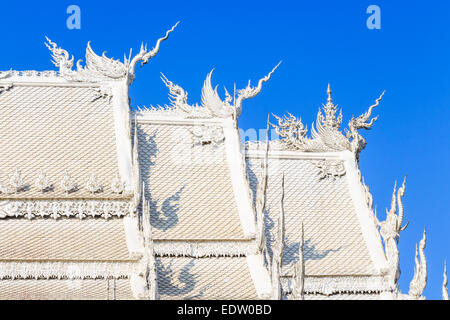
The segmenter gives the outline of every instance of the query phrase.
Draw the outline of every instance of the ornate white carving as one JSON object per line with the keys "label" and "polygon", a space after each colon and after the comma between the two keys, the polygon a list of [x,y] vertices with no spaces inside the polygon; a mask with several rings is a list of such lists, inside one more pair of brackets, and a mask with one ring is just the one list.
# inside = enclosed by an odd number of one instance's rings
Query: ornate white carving
{"label": "ornate white carving", "polygon": [[112,97],[113,96],[111,87],[102,86],[100,87],[94,87],[92,88],[94,92],[94,96],[92,100],[92,102],[97,100],[100,99],[105,99],[109,102],[111,101]]}
{"label": "ornate white carving", "polygon": [[35,185],[42,193],[46,191],[51,188],[52,185],[49,180],[46,176],[42,169],[39,174],[35,181]]}
{"label": "ornate white carving", "polygon": [[26,218],[30,219],[37,218],[50,218],[57,219],[62,217],[83,219],[89,217],[94,218],[101,217],[107,219],[111,217],[122,217],[128,215],[130,208],[130,202],[121,200],[103,200],[99,201],[89,200],[64,200],[60,201],[56,200],[8,200],[0,207],[0,218],[14,217],[15,218]]}
{"label": "ornate white carving", "polygon": [[352,118],[349,123],[350,131],[345,130],[346,134],[345,137],[340,130],[342,119],[342,111],[339,112],[339,116],[337,116],[337,105],[334,105],[331,96],[331,90],[329,85],[327,91],[328,96],[326,105],[323,105],[323,112],[319,109],[316,120],[316,128],[312,125],[311,134],[312,138],[307,138],[307,128],[302,122],[300,118],[298,119],[290,114],[282,118],[274,115],[278,122],[278,125],[272,124],[276,132],[282,139],[281,141],[287,150],[298,150],[306,152],[324,152],[349,150],[353,152],[358,160],[360,151],[365,147],[366,143],[364,139],[358,133],[358,129],[370,129],[378,117],[372,118],[368,123],[372,111],[378,104],[385,92],[383,92],[374,105],[370,106],[368,111],[357,118]]}
{"label": "ornate white carving", "polygon": [[11,176],[10,174],[9,184],[15,191],[13,192],[18,192],[22,191],[25,185],[21,174],[19,170],[17,168]]}
{"label": "ornate white carving", "polygon": [[[426,299],[422,295],[427,283],[427,265],[426,258],[424,252],[426,245],[426,228],[423,233],[423,237],[419,244],[419,250],[416,244],[415,264],[414,275],[412,280],[410,283],[409,296],[414,299]],[[419,258],[419,252],[420,254],[420,261]]]}
{"label": "ornate white carving", "polygon": [[255,241],[248,240],[244,241],[172,241],[154,240],[154,249],[157,256],[166,257],[190,257],[194,258],[215,257],[241,257],[253,254],[256,254],[257,248]]}
{"label": "ornate white carving", "polygon": [[59,262],[0,262],[0,280],[11,279],[86,279],[127,278],[135,272],[136,268],[136,263],[130,262]]}
{"label": "ornate white carving", "polygon": [[102,187],[97,178],[94,174],[91,174],[86,184],[86,187],[89,191],[90,192],[94,194],[102,191]]}
{"label": "ornate white carving", "polygon": [[52,55],[52,63],[57,67],[59,67],[60,73],[63,74],[70,72],[73,66],[74,59],[73,55],[72,55],[71,59],[69,53],[65,50],[61,48],[58,47],[56,43],[51,41],[46,35],[45,37],[48,43],[44,43],[49,50],[51,51]]}
{"label": "ornate white carving", "polygon": [[335,179],[343,176],[347,173],[346,172],[343,161],[339,160],[335,160],[326,159],[322,160],[315,161],[311,162],[319,169],[319,179],[321,180],[327,178],[331,178]]}
{"label": "ornate white carving", "polygon": [[111,190],[115,193],[120,194],[124,192],[125,188],[125,182],[122,181],[118,173],[117,172],[111,183]]}
{"label": "ornate white carving", "polygon": [[[398,292],[398,280],[400,276],[399,259],[399,254],[397,244],[401,231],[405,230],[408,224],[402,227],[404,212],[402,202],[402,197],[404,196],[406,180],[406,176],[402,184],[397,193],[397,200],[396,197],[396,184],[395,182],[391,203],[391,207],[389,211],[386,209],[387,216],[385,222],[379,222],[376,216],[376,211],[374,217],[377,226],[380,228],[380,232],[384,242],[385,252],[389,267],[388,274],[391,287],[394,291],[394,293]],[[398,202],[398,216],[397,213],[397,204],[396,199]]]}
{"label": "ornate white carving", "polygon": [[86,65],[82,67],[80,59],[77,63],[76,70],[73,70],[74,57],[70,57],[69,53],[65,50],[57,46],[57,44],[46,37],[47,41],[46,45],[52,54],[53,62],[59,69],[60,75],[66,79],[72,81],[97,82],[107,80],[115,80],[126,79],[129,84],[135,79],[135,66],[141,60],[141,66],[145,64],[158,53],[161,42],[167,39],[169,35],[175,28],[178,24],[178,21],[171,29],[166,32],[166,35],[158,40],[154,48],[150,51],[147,50],[147,46],[142,44],[139,53],[131,59],[131,50],[129,58],[124,57],[124,62],[106,57],[105,52],[100,57],[95,53],[88,42],[86,52]]}
{"label": "ornate white carving", "polygon": [[208,125],[205,124],[201,125],[197,125],[193,127],[190,131],[192,133],[194,145],[216,145],[224,141],[225,138],[222,126],[216,125]]}
{"label": "ornate white carving", "polygon": [[0,79],[10,78],[14,77],[35,78],[54,78],[58,77],[58,73],[56,71],[50,70],[41,71],[31,70],[25,70],[21,71],[13,70],[12,70],[4,72],[0,72]]}
{"label": "ornate white carving", "polygon": [[66,169],[60,183],[61,188],[67,193],[69,193],[76,190],[77,186],[73,180],[68,173]]}
{"label": "ornate white carving", "polygon": [[443,282],[442,286],[442,290],[443,300],[449,300],[449,296],[447,286],[448,282],[447,275],[447,265],[445,261],[444,265]]}

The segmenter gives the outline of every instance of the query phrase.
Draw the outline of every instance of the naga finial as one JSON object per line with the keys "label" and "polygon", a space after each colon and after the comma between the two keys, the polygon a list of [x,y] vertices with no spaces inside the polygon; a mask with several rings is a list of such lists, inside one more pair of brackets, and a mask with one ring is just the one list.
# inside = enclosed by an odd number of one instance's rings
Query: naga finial
{"label": "naga finial", "polygon": [[423,233],[423,237],[419,243],[419,246],[416,245],[415,264],[414,275],[412,281],[411,279],[409,294],[410,297],[416,299],[423,299],[422,294],[426,286],[427,282],[427,263],[424,251],[426,247],[426,225]]}

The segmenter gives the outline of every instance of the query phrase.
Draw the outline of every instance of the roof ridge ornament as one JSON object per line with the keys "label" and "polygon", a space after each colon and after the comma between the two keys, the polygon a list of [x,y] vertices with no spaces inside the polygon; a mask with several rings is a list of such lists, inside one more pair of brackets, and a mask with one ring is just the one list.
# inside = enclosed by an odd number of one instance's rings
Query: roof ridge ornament
{"label": "roof ridge ornament", "polygon": [[131,59],[131,49],[129,58],[125,57],[123,62],[117,59],[106,57],[106,51],[100,56],[93,51],[90,45],[90,40],[87,44],[86,53],[86,62],[85,67],[81,65],[82,59],[78,60],[76,66],[76,70],[73,70],[74,56],[70,57],[69,53],[60,47],[46,36],[45,37],[47,41],[46,46],[51,52],[53,64],[59,68],[60,75],[68,80],[73,81],[97,82],[105,80],[116,80],[127,79],[128,84],[132,83],[135,77],[135,66],[141,60],[141,67],[145,64],[158,53],[162,41],[166,40],[170,34],[180,22],[177,22],[173,27],[166,32],[165,36],[158,39],[154,48],[148,52],[147,45],[142,44],[139,53]]}
{"label": "roof ridge ornament", "polygon": [[356,118],[353,116],[348,125],[349,129],[344,129],[345,135],[340,130],[343,118],[341,109],[338,116],[338,108],[334,103],[331,95],[332,93],[330,84],[327,88],[327,103],[322,105],[322,109],[319,109],[316,119],[316,125],[311,127],[311,138],[307,136],[307,128],[302,122],[301,118],[297,118],[288,112],[288,116],[279,117],[274,115],[279,124],[271,124],[275,131],[281,138],[281,142],[287,150],[297,150],[305,152],[328,152],[349,150],[355,155],[357,162],[359,159],[359,153],[365,148],[366,142],[363,137],[359,134],[358,130],[363,129],[370,130],[378,116],[370,119],[373,108],[378,106],[385,92],[383,92],[373,105],[370,106],[367,112]]}
{"label": "roof ridge ornament", "polygon": [[211,81],[213,69],[208,73],[204,82],[201,92],[201,105],[195,104],[190,106],[187,101],[187,92],[180,86],[167,79],[163,73],[161,78],[164,83],[169,89],[170,106],[142,108],[138,108],[138,112],[147,112],[154,113],[165,112],[170,113],[187,118],[232,118],[236,121],[242,112],[242,102],[247,99],[253,98],[261,92],[263,83],[269,81],[272,75],[281,63],[281,60],[268,74],[259,80],[257,86],[252,87],[250,79],[246,88],[235,90],[234,99],[225,87],[225,100],[221,99],[218,93],[218,84],[213,89]]}

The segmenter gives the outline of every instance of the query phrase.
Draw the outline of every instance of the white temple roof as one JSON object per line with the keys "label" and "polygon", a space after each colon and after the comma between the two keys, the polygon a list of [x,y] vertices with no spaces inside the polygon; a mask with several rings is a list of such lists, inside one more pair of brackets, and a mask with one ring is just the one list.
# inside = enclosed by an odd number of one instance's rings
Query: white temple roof
{"label": "white temple roof", "polygon": [[[233,97],[226,91],[223,100],[211,82],[212,71],[205,77],[201,104],[189,105],[185,90],[163,76],[163,81],[169,90],[170,106],[130,111],[128,88],[135,76],[134,69],[138,62],[147,63],[159,50],[160,45],[174,29],[176,25],[149,51],[144,45],[136,56],[120,61],[96,55],[89,44],[86,51],[86,65],[73,69],[74,58],[50,40],[48,46],[59,72],[0,72],[0,274],[0,299],[226,299],[299,298],[302,294],[307,299],[378,299],[386,293],[396,295],[398,256],[396,241],[402,228],[404,183],[398,192],[399,215],[396,214],[395,189],[389,221],[379,222],[374,215],[372,197],[359,172],[358,158],[367,143],[358,130],[370,128],[377,119],[370,116],[382,96],[361,116],[352,118],[345,134],[340,130],[342,118],[332,101],[329,87],[327,104],[319,112],[310,138],[301,120],[293,116],[278,118],[278,125],[273,125],[281,140],[269,142],[267,189],[261,188],[264,177],[261,161],[265,158],[264,143],[250,144],[245,152],[241,151],[238,123],[243,101],[256,96],[275,71],[276,67],[256,84],[235,91]],[[420,248],[420,277],[416,275],[415,298],[421,297],[426,280],[425,233]],[[379,231],[381,226],[384,243],[390,241],[385,253]]]}
{"label": "white temple roof", "polygon": [[[322,160],[302,159],[269,159],[268,195],[265,219],[266,223],[266,237],[271,248],[278,229],[281,192],[281,175],[285,175],[284,190],[285,194],[284,203],[286,238],[286,245],[283,258],[283,265],[287,268],[292,267],[298,260],[299,243],[301,235],[301,224],[304,224],[304,248],[305,270],[306,276],[345,275],[368,275],[379,274],[371,258],[356,211],[347,176],[341,159],[342,171],[330,172],[330,176],[321,179],[321,171],[318,165]],[[251,187],[256,193],[256,188],[261,169],[260,160],[250,153],[247,168]],[[334,173],[343,176],[333,176]]]}
{"label": "white temple roof", "polygon": [[[0,143],[2,151],[0,155],[0,184],[9,191],[0,193],[0,199],[53,199],[62,198],[66,199],[129,198],[125,193],[119,194],[113,192],[110,186],[115,176],[119,173],[114,116],[110,96],[103,97],[99,96],[100,87],[96,85],[54,83],[50,81],[38,83],[27,83],[19,81],[0,93]],[[23,181],[23,187],[16,192],[9,181],[17,169]],[[42,192],[35,184],[41,172],[46,176],[51,186]],[[66,172],[77,186],[68,192],[62,188],[61,182]],[[92,174],[102,189],[97,192],[91,192],[86,186]]]}

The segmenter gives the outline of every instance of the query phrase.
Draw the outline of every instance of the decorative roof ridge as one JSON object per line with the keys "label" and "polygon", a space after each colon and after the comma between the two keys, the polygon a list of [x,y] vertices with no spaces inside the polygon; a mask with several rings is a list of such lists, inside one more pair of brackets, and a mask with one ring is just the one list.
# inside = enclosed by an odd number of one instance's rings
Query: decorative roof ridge
{"label": "decorative roof ridge", "polygon": [[104,279],[113,278],[117,279],[124,278],[128,278],[136,272],[137,266],[137,262],[123,261],[125,262],[85,261],[0,261],[0,280],[11,279],[59,279],[57,280],[67,279],[71,280],[76,279]]}
{"label": "decorative roof ridge", "polygon": [[225,257],[244,257],[250,255],[256,254],[256,244],[255,240],[221,240],[213,241],[209,240],[203,241],[176,241],[154,240],[155,252],[157,256],[166,257],[183,257],[202,258]]}
{"label": "decorative roof ridge", "polygon": [[5,79],[14,78],[12,77],[34,78],[57,78],[61,77],[59,72],[58,71],[50,70],[44,70],[40,71],[34,70],[10,70],[8,71],[0,71],[0,81]]}
{"label": "decorative roof ridge", "polygon": [[58,199],[50,200],[9,200],[0,199],[0,219],[19,218],[31,220],[38,219],[46,219],[50,218],[56,220],[66,218],[78,219],[80,220],[92,218],[98,219],[99,218],[107,219],[120,218],[128,215],[132,206],[131,201],[126,199],[102,200],[71,200],[62,200]]}
{"label": "decorative roof ridge", "polygon": [[[329,296],[334,294],[365,293],[380,293],[389,291],[389,287],[384,276],[375,275],[367,276],[310,276],[306,275],[304,281],[304,295],[315,294],[321,294]],[[283,292],[286,294],[292,294],[294,287],[294,281],[292,277],[282,277]]]}

